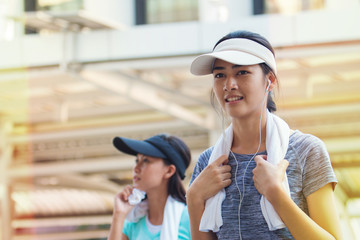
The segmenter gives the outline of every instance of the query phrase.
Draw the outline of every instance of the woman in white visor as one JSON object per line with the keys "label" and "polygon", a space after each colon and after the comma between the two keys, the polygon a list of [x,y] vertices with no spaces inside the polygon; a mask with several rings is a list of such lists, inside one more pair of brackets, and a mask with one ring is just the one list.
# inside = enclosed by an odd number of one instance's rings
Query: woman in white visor
{"label": "woman in white visor", "polygon": [[315,136],[290,129],[287,123],[273,113],[277,109],[272,97],[272,91],[278,84],[276,65],[273,48],[265,38],[258,34],[245,31],[239,31],[228,34],[218,41],[211,53],[200,55],[192,62],[191,72],[196,75],[213,74],[213,95],[219,105],[223,120],[229,116],[232,123],[225,129],[215,145],[204,151],[199,158],[194,170],[190,186],[187,192],[187,201],[190,219],[192,239],[263,239],[341,239],[339,219],[335,209],[334,190],[337,180],[331,165],[328,153],[323,142]]}

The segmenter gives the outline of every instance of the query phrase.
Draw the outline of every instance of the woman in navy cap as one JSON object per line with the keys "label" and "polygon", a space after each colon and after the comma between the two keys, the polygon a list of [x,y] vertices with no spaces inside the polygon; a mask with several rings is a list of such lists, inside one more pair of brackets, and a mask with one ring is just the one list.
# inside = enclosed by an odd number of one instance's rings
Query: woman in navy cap
{"label": "woman in navy cap", "polygon": [[337,181],[324,143],[315,136],[290,129],[287,123],[273,113],[276,109],[272,96],[272,90],[278,85],[274,52],[269,42],[259,34],[245,31],[236,31],[225,36],[216,43],[212,52],[199,56],[192,62],[191,72],[196,75],[212,74],[213,78],[213,92],[223,114],[230,117],[231,123],[224,131],[214,146],[204,151],[199,158],[194,170],[187,196],[191,227],[192,238],[197,240],[210,239],[340,239],[341,235],[338,216],[336,212],[333,191]]}
{"label": "woman in navy cap", "polygon": [[167,240],[172,239],[190,239],[190,226],[189,217],[186,205],[185,194],[185,190],[182,181],[185,176],[185,172],[191,161],[191,156],[190,151],[186,144],[178,137],[164,134],[160,134],[149,138],[143,141],[119,137],[114,138],[113,143],[118,150],[124,153],[136,156],[133,172],[133,185],[125,187],[115,198],[113,217],[108,239],[131,239],[129,240],[138,239],[140,240],[153,239]]}

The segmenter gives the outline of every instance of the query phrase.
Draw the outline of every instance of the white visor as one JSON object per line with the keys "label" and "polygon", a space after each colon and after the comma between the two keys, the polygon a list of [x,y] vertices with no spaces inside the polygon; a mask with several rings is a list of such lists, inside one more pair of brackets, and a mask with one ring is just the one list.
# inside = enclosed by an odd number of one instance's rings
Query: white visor
{"label": "white visor", "polygon": [[274,72],[276,75],[276,64],[275,59],[273,53],[269,49],[262,45],[254,41],[242,38],[232,38],[234,39],[229,39],[222,42],[216,46],[212,53],[205,54],[201,55],[194,59],[191,65],[190,72],[195,75],[204,75],[211,74],[213,69],[212,70],[215,59],[219,59],[238,65],[251,65],[263,63],[266,63]]}

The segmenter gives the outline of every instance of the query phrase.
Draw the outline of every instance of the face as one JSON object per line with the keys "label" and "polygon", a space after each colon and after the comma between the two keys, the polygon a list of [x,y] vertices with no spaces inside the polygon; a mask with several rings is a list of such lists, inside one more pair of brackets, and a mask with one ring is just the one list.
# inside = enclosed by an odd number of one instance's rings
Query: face
{"label": "face", "polygon": [[137,188],[146,192],[163,184],[168,172],[169,168],[164,162],[162,158],[158,158],[147,156],[140,154],[138,154],[135,161],[136,164],[133,170],[133,187]]}
{"label": "face", "polygon": [[255,114],[256,116],[260,114],[261,110],[264,106],[262,104],[266,93],[267,79],[260,65],[253,65],[243,66],[237,65],[218,59],[214,62],[213,74],[214,80],[213,89],[218,101],[226,113],[233,118],[239,118],[248,117]]}

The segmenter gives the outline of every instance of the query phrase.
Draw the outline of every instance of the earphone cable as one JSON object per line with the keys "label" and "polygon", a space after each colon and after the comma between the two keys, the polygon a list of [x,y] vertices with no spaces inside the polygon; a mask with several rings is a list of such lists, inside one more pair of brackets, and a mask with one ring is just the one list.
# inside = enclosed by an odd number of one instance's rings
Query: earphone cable
{"label": "earphone cable", "polygon": [[[241,208],[242,202],[244,198],[245,192],[245,183],[244,183],[246,171],[247,171],[248,167],[252,161],[258,153],[260,149],[261,145],[261,132],[262,134],[261,128],[261,124],[263,112],[263,107],[261,110],[259,122],[259,142],[258,147],[256,151],[249,161],[245,168],[243,175],[242,184],[242,194],[237,181],[237,177],[238,165],[239,165],[237,160],[234,154],[230,148],[230,153],[231,153],[236,163],[235,176],[235,180],[236,186],[238,190],[240,198],[240,200],[238,208],[238,214],[239,230],[239,234],[240,240],[242,240],[240,217]],[[261,105],[262,107],[264,105],[266,97],[266,93],[263,100],[263,101]],[[267,93],[267,89],[268,89],[267,87],[266,91]]]}

